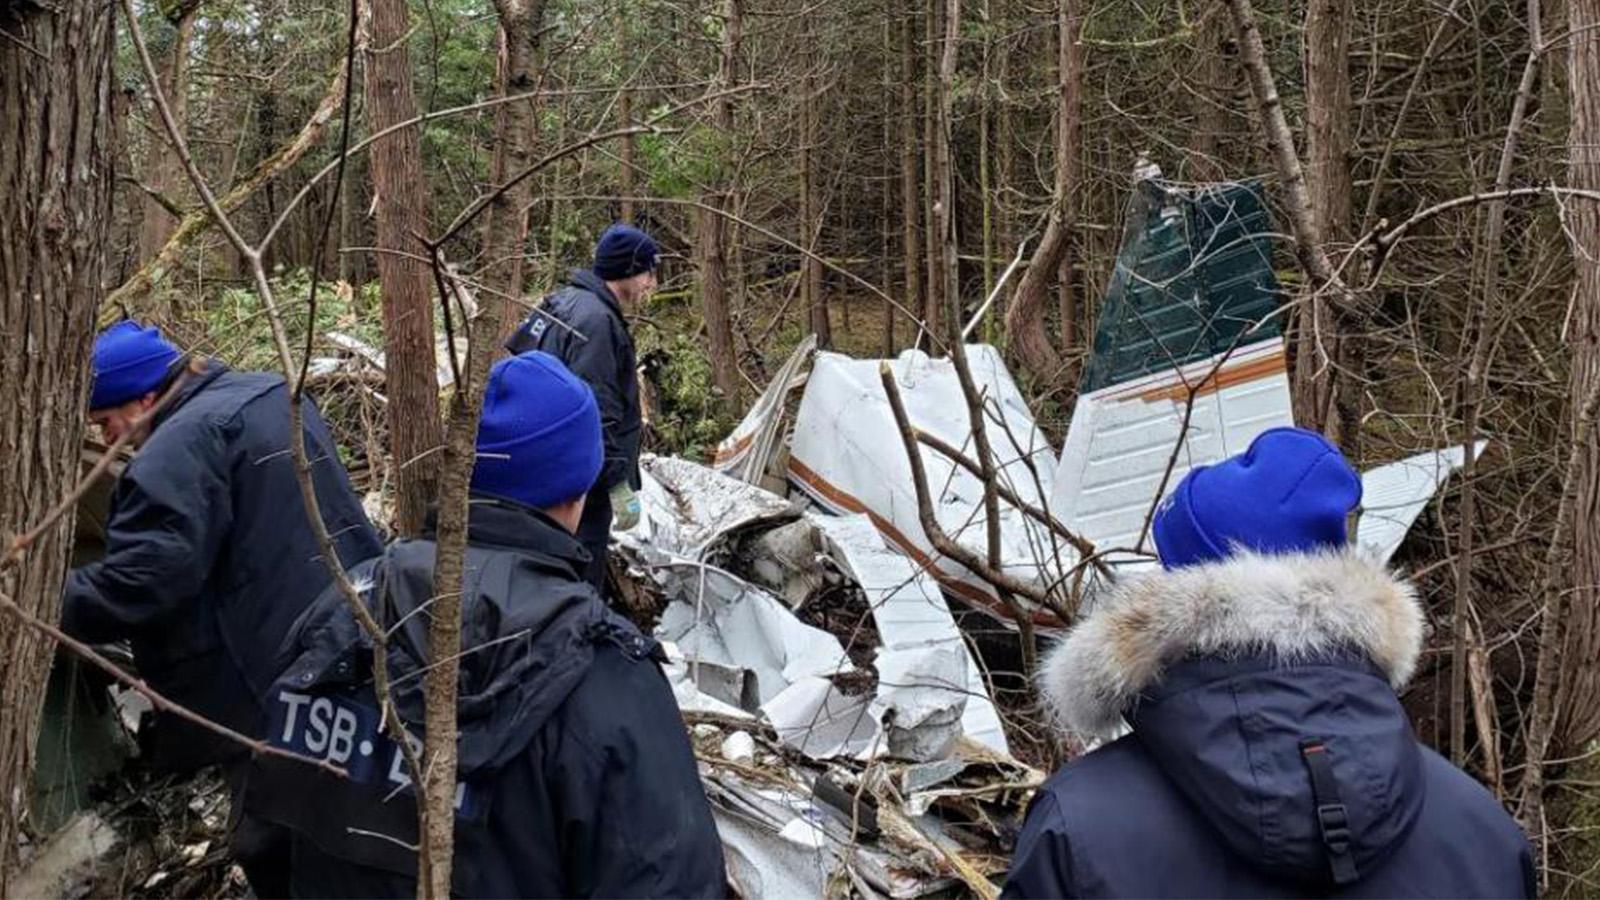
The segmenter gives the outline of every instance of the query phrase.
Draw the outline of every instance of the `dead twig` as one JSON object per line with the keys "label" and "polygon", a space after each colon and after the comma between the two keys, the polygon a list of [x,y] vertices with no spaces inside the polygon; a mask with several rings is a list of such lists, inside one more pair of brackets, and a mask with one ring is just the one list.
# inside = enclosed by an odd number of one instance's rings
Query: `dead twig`
{"label": "dead twig", "polygon": [[982,556],[952,539],[943,529],[934,513],[926,471],[917,445],[916,430],[910,422],[890,366],[886,362],[880,365],[880,378],[885,390],[907,454],[918,503],[919,521],[934,548],[940,553],[967,568],[997,588],[1029,599],[1042,608],[1053,608],[1054,604],[1042,589],[990,566]]}

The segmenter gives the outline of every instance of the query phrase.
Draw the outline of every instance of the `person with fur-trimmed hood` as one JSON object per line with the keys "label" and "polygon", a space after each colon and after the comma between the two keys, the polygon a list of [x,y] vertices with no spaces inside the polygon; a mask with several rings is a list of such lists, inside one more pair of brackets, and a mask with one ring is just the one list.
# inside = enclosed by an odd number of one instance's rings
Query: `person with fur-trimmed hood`
{"label": "person with fur-trimmed hood", "polygon": [[1395,693],[1416,668],[1424,620],[1414,589],[1346,545],[1346,517],[1361,499],[1361,481],[1335,447],[1314,432],[1282,427],[1261,434],[1244,454],[1190,473],[1159,509],[1152,530],[1164,572],[1128,580],[1095,605],[1046,658],[1041,685],[1063,727],[1084,739],[1108,739],[1128,725],[1131,732],[1068,764],[1040,789],[1029,810],[1004,893],[1007,897],[1178,896],[1501,897],[1534,895],[1532,849],[1513,821],[1486,789],[1418,741]]}

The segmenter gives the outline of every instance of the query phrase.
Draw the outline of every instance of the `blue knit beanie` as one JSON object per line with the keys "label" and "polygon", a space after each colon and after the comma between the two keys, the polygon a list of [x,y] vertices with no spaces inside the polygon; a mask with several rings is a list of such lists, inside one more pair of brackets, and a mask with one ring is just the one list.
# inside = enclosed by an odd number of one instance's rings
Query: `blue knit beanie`
{"label": "blue knit beanie", "polygon": [[1302,553],[1346,545],[1346,516],[1361,501],[1362,482],[1338,449],[1319,433],[1288,427],[1265,430],[1246,451],[1215,466],[1194,468],[1162,504],[1152,526],[1160,561],[1169,570],[1227,558],[1238,548],[1268,555]]}
{"label": "blue knit beanie", "polygon": [[657,261],[657,246],[653,239],[643,231],[631,225],[616,223],[607,228],[601,236],[595,250],[593,270],[602,280],[617,281],[655,269]]}
{"label": "blue knit beanie", "polygon": [[542,510],[587,495],[601,471],[603,459],[600,416],[592,390],[553,356],[541,351],[531,351],[497,362],[490,373],[477,440],[477,457],[471,485],[474,491],[510,499]]}
{"label": "blue knit beanie", "polygon": [[170,368],[183,355],[179,349],[164,338],[157,327],[142,327],[134,320],[123,320],[105,329],[97,336],[92,353],[92,384],[89,409],[98,410],[121,405],[158,389],[166,378]]}

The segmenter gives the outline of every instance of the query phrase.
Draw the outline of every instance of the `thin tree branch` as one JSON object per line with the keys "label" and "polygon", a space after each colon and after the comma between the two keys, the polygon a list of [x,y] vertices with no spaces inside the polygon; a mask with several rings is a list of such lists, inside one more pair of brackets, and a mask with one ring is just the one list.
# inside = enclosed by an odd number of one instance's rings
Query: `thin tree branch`
{"label": "thin tree branch", "polygon": [[171,714],[237,744],[258,756],[271,756],[309,765],[339,777],[348,777],[348,771],[329,762],[278,748],[264,740],[252,738],[214,721],[166,697],[89,646],[30,613],[7,594],[0,592],[0,608],[8,612],[25,626],[42,634],[56,643],[65,647],[131,690],[148,699],[156,710]]}
{"label": "thin tree branch", "polygon": [[1053,609],[1054,605],[1044,590],[990,566],[982,556],[954,540],[943,530],[934,511],[926,472],[917,443],[916,430],[909,419],[889,364],[883,361],[879,366],[880,379],[883,385],[908,458],[918,504],[919,521],[930,542],[939,553],[957,562],[997,588],[1028,599],[1043,609]]}
{"label": "thin tree branch", "polygon": [[[996,484],[996,490],[1000,498],[1045,527],[1072,546],[1102,574],[1110,575],[1109,567],[1099,559],[1094,544],[1066,527],[1059,520],[1042,509],[1026,501],[1003,484]],[[979,464],[957,448],[937,436],[913,426],[912,431],[916,441],[936,451],[978,478],[983,478],[983,471]]]}

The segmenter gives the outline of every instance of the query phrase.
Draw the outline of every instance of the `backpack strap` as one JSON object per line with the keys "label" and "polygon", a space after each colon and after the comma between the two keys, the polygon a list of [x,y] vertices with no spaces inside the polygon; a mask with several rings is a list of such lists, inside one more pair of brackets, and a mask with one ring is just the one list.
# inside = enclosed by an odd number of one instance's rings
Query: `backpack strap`
{"label": "backpack strap", "polygon": [[1346,886],[1358,880],[1359,874],[1352,850],[1348,811],[1341,798],[1326,743],[1320,739],[1307,739],[1300,743],[1301,755],[1309,772],[1317,821],[1323,843],[1328,853],[1333,879],[1338,886]]}

